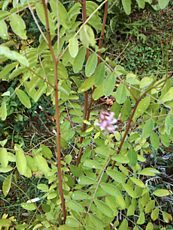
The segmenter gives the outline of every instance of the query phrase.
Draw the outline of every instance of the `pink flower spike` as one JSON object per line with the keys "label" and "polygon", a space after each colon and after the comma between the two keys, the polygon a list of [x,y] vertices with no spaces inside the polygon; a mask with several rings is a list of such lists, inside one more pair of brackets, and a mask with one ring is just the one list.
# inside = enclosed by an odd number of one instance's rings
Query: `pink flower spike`
{"label": "pink flower spike", "polygon": [[117,122],[117,121],[114,117],[114,112],[102,111],[100,114],[100,119],[98,123],[98,125],[103,132],[103,130],[107,132],[105,133],[115,133],[115,129],[118,127],[115,125]]}

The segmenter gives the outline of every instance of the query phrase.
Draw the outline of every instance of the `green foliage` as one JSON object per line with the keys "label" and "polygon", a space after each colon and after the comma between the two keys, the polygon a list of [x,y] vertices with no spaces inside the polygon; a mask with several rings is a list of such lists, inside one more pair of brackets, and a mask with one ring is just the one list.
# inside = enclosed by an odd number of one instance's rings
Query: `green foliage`
{"label": "green foliage", "polygon": [[[101,18],[99,1],[95,2],[87,1],[87,8],[88,22],[82,24],[80,3],[70,3],[70,7],[59,1],[50,1],[50,6],[44,10],[44,5],[40,2],[31,1],[32,9],[27,1],[12,1],[12,7],[9,1],[0,4],[1,9],[0,14],[0,35],[3,41],[0,47],[0,62],[2,66],[0,77],[2,85],[10,84],[13,86],[2,89],[0,103],[0,121],[7,122],[17,110],[18,115],[18,121],[25,118],[19,108],[15,111],[14,107],[22,107],[24,111],[32,110],[38,114],[34,109],[35,104],[39,104],[44,97],[50,100],[49,108],[55,106],[60,116],[60,131],[61,135],[57,134],[60,139],[56,145],[61,145],[62,157],[61,161],[62,169],[56,162],[56,155],[55,144],[50,147],[41,141],[27,150],[24,136],[22,141],[16,140],[11,141],[7,138],[1,141],[0,156],[0,172],[2,176],[2,185],[3,199],[9,196],[15,185],[23,195],[23,199],[19,201],[21,210],[32,216],[31,220],[16,219],[3,214],[0,220],[0,227],[23,229],[31,228],[36,229],[107,229],[111,226],[118,229],[143,228],[147,229],[162,228],[161,220],[165,224],[172,222],[172,216],[164,206],[159,204],[161,197],[165,198],[173,193],[168,187],[154,188],[150,185],[149,181],[160,175],[160,170],[152,165],[145,164],[148,157],[164,145],[169,146],[173,139],[172,122],[173,99],[172,95],[173,83],[169,74],[156,76],[155,75],[143,77],[128,71],[114,62],[99,61],[97,53],[99,48],[96,40],[101,29]],[[111,110],[115,112],[115,116],[122,121],[122,125],[117,124],[116,132],[112,134],[101,132],[97,125],[99,113],[95,108],[98,98],[111,96],[113,103]],[[23,15],[27,8],[37,17],[32,20],[40,20],[38,46],[33,47],[24,42],[28,41],[26,24]],[[61,191],[56,189],[62,183],[57,177],[57,166],[63,176],[63,192],[65,199],[67,211],[67,220],[62,226]],[[36,179],[35,193],[31,192],[29,197],[20,184],[22,178],[32,181]],[[57,69],[58,85],[59,107],[57,107],[54,97],[56,85],[54,77]],[[131,14],[132,0],[121,2],[126,14]],[[22,46],[17,49],[14,44],[10,45],[6,40],[12,41],[13,36],[21,40]],[[90,100],[89,109],[84,111],[83,105],[84,91]],[[144,8],[146,2],[152,5],[151,1],[137,1],[139,8]],[[162,9],[166,7],[169,1],[158,2],[158,6]],[[51,40],[46,36],[47,19],[51,25],[47,30],[50,34]],[[80,164],[76,164],[76,158],[82,152]],[[52,60],[52,52],[57,55],[58,60]],[[52,40],[52,45],[48,50],[48,45]],[[47,9],[47,18],[44,13]],[[16,105],[9,104],[15,101]]]}

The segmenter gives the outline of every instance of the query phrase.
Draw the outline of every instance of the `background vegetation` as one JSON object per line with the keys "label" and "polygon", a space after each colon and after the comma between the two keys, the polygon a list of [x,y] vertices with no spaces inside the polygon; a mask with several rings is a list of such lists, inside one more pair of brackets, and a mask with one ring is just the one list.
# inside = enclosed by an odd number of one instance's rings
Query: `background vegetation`
{"label": "background vegetation", "polygon": [[[0,203],[0,229],[130,229],[172,229],[173,200],[172,193],[172,174],[173,158],[172,154],[173,126],[172,102],[173,96],[172,66],[173,62],[172,50],[173,44],[172,30],[173,26],[172,15],[173,6],[171,1],[130,0],[120,1],[48,1],[28,1],[0,1],[0,79],[1,83],[0,94],[0,128],[0,180],[1,184]],[[100,130],[97,124],[100,120],[99,116],[102,111],[114,112],[117,121],[115,133],[111,133]]]}

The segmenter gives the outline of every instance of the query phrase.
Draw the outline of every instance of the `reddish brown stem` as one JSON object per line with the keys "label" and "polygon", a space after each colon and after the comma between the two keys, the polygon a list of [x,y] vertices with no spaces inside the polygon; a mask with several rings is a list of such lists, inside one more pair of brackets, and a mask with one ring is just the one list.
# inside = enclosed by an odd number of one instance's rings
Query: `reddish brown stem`
{"label": "reddish brown stem", "polygon": [[[82,5],[82,16],[83,22],[84,24],[87,19],[87,15],[86,4],[86,0],[83,0]],[[85,92],[85,96],[84,109],[84,119],[86,119],[87,115],[88,107],[88,103],[89,97],[88,92]],[[89,51],[87,48],[86,55],[86,61],[88,60],[89,56]],[[86,127],[86,124],[83,124],[82,131],[85,131]],[[82,141],[84,140],[82,139],[81,139]]]}
{"label": "reddish brown stem", "polygon": [[[93,102],[92,97],[91,95],[90,104],[88,103],[89,99],[89,97],[88,92],[85,92],[85,96],[84,111],[84,118],[85,120],[89,120],[91,109]],[[99,49],[103,48],[102,47],[104,36],[104,34],[106,22],[108,11],[108,2],[105,3],[104,13],[103,22],[102,26],[101,35],[99,39]],[[82,7],[82,13],[83,23],[85,22],[87,18],[86,5],[86,0],[83,0]],[[83,154],[83,148],[81,147],[79,151],[79,153],[76,161],[76,165],[79,165],[80,162]],[[87,125],[84,122],[82,129],[83,133],[86,129]],[[87,48],[86,56],[86,60],[88,59],[89,55],[89,51]],[[100,63],[100,52],[98,52],[98,63]],[[80,145],[83,141],[84,139],[82,136],[79,141]],[[94,92],[95,88],[94,86],[92,94]]]}
{"label": "reddish brown stem", "polygon": [[[140,102],[143,98],[153,87],[151,87],[143,93],[136,102],[131,114],[131,115],[128,120],[125,132],[121,141],[118,149],[117,154],[120,154],[122,148],[126,138],[129,132],[131,126],[132,120],[133,122],[133,118],[135,114],[135,113]],[[112,170],[115,166],[115,162],[116,164],[115,160],[112,165]]]}
{"label": "reddish brown stem", "polygon": [[[118,149],[117,154],[120,154],[121,150],[127,136],[131,126],[132,121],[134,116],[139,103],[141,99],[138,99],[136,102],[131,114],[131,115],[128,121],[125,132],[121,141],[120,145]],[[115,160],[112,165],[112,170],[115,166],[115,162],[116,164]]]}
{"label": "reddish brown stem", "polygon": [[61,135],[60,130],[60,120],[59,103],[58,90],[59,92],[58,83],[58,67],[59,61],[57,57],[56,56],[52,43],[51,39],[49,22],[48,13],[47,2],[46,0],[42,0],[42,2],[44,9],[46,23],[47,37],[48,44],[53,61],[54,69],[54,77],[55,95],[55,109],[56,127],[56,131],[57,133],[56,138],[57,150],[56,154],[57,160],[57,168],[58,184],[58,188],[61,201],[61,204],[63,216],[63,221],[65,224],[66,218],[66,209],[64,195],[63,189],[63,185],[61,165],[61,154],[60,135]]}
{"label": "reddish brown stem", "polygon": [[[105,1],[104,14],[102,26],[101,34],[99,40],[99,44],[98,47],[99,45],[99,50],[102,48],[103,44],[105,29],[105,28],[108,12],[108,0],[106,3]],[[98,61],[100,64],[100,58],[101,54],[100,56],[100,50],[98,53]]]}
{"label": "reddish brown stem", "polygon": [[[88,120],[87,117],[88,119],[89,101],[89,95],[87,90],[84,94],[84,120]],[[83,0],[82,5],[82,16],[83,22],[84,24],[87,19],[86,3],[86,0]],[[79,165],[81,158],[83,154],[83,148],[81,147],[79,151],[78,156],[76,161],[76,165]],[[84,132],[86,129],[87,125],[84,123],[83,123],[81,131]],[[86,53],[86,61],[88,60],[89,56],[89,51],[87,48]],[[80,137],[79,143],[82,144],[82,143],[84,139],[83,137]]]}

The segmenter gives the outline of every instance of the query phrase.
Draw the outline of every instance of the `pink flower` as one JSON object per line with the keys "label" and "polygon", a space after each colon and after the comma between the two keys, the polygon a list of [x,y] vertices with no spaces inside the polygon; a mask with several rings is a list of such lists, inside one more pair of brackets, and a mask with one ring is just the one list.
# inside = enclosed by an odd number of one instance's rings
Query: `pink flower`
{"label": "pink flower", "polygon": [[97,124],[100,128],[102,130],[106,131],[106,133],[115,133],[115,129],[118,127],[115,125],[117,123],[117,119],[114,118],[114,112],[102,111],[100,114],[100,118],[98,124]]}

